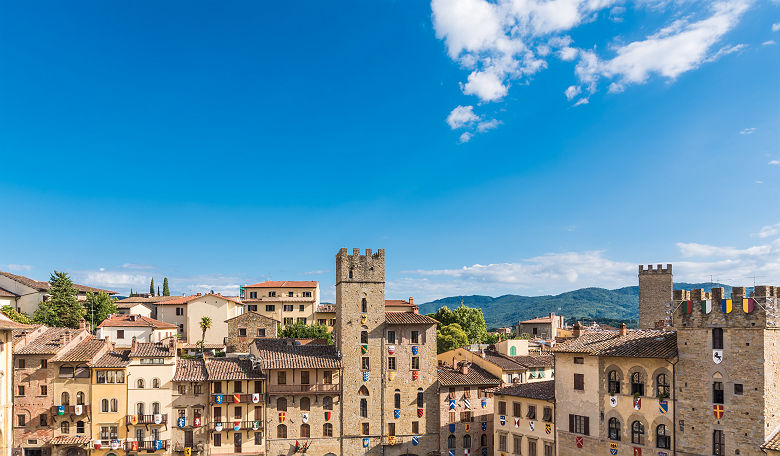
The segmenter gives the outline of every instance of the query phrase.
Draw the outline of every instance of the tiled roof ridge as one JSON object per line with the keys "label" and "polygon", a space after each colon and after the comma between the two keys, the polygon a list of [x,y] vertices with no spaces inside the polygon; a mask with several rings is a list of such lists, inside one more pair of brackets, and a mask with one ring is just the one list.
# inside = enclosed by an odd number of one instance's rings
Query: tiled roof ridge
{"label": "tiled roof ridge", "polygon": [[268,281],[259,282],[255,284],[249,285],[245,285],[245,288],[310,288],[318,286],[318,281],[290,281],[286,280],[282,281],[278,281],[266,280]]}
{"label": "tiled roof ridge", "polygon": [[[31,288],[33,288],[39,291],[48,291],[52,285],[47,281],[40,281],[16,274],[4,271],[0,271],[0,275],[4,276]],[[73,285],[77,290],[81,291],[104,292],[110,294],[117,294],[117,292],[79,284],[73,283]]]}

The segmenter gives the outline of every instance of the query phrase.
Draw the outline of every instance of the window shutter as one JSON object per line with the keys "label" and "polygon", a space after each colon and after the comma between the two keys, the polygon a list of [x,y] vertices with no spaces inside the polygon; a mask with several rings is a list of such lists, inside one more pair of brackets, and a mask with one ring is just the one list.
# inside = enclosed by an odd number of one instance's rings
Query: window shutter
{"label": "window shutter", "polygon": [[574,432],[574,427],[575,429],[574,422],[574,416],[573,414],[569,414],[569,432]]}
{"label": "window shutter", "polygon": [[584,433],[585,435],[589,435],[589,418],[590,417],[587,416],[583,417],[584,421]]}

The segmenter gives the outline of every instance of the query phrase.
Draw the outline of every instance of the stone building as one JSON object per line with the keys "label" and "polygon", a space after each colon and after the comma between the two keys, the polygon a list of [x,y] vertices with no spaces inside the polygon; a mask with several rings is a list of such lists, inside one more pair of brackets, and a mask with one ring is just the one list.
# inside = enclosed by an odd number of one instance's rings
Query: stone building
{"label": "stone building", "polygon": [[92,440],[88,448],[90,456],[117,456],[126,450],[125,444],[127,437],[129,424],[127,417],[128,384],[132,381],[127,372],[127,350],[119,354],[118,359],[110,361],[104,356],[100,357],[91,367],[90,404],[91,413],[89,422],[91,429]]}
{"label": "stone building", "polygon": [[368,248],[363,256],[358,248],[350,255],[346,249],[341,249],[336,256],[336,326],[334,330],[338,348],[343,357],[342,396],[358,399],[343,401],[341,451],[343,455],[366,454],[384,455],[421,454],[438,451],[438,424],[436,354],[436,320],[411,312],[386,312],[384,290],[385,280],[384,249],[374,253]]}
{"label": "stone building", "polygon": [[147,294],[145,295],[134,295],[117,301],[116,304],[118,314],[126,315],[131,314],[140,315],[157,319],[157,305],[159,302],[178,298],[178,296],[156,296]]}
{"label": "stone building", "polygon": [[479,366],[502,380],[502,384],[523,383],[531,381],[540,381],[553,378],[554,372],[553,357],[549,354],[529,354],[527,340],[508,340],[487,348],[480,348],[472,351],[465,347],[461,347],[442,353],[438,355],[438,362],[452,364],[461,361],[466,361]]}
{"label": "stone building", "polygon": [[[555,380],[547,380],[539,382],[509,385],[495,390],[493,399],[496,406],[496,412],[493,416],[493,425],[495,430],[494,443],[496,450],[495,454],[502,456],[513,454],[533,456],[554,456],[556,447],[555,398]],[[585,454],[609,454],[605,453],[582,453]]]}
{"label": "stone building", "polygon": [[[20,338],[16,335],[22,332],[30,332],[38,330],[34,326],[20,324],[11,320],[4,315],[0,313],[0,370],[3,374],[0,378],[0,456],[10,456],[13,452],[21,454],[20,450],[13,451],[15,439],[14,430],[14,392],[16,377],[14,361],[14,351],[16,343]],[[34,456],[41,456],[38,449],[34,449]],[[36,408],[41,404],[31,404]],[[39,377],[33,380],[40,381]],[[21,441],[16,445],[17,449]],[[40,444],[35,441],[35,445]]]}
{"label": "stone building", "polygon": [[299,323],[312,324],[315,319],[315,313],[320,303],[320,290],[318,281],[266,281],[243,286],[244,293],[242,300],[248,310],[257,312],[281,322],[282,327],[292,323]]}
{"label": "stone building", "polygon": [[231,354],[244,353],[249,353],[251,344],[255,338],[276,338],[279,325],[278,321],[254,311],[247,311],[240,315],[226,320],[228,328],[226,343],[226,352]]}
{"label": "stone building", "polygon": [[50,328],[40,326],[15,330],[14,355],[15,359],[13,373],[13,413],[6,416],[14,419],[13,438],[15,456],[49,456],[51,452],[51,441],[54,436],[55,405],[61,405],[60,397],[52,380],[58,376],[58,365],[52,362],[60,352],[67,351],[74,347],[90,336],[84,328],[78,330],[67,328]]}
{"label": "stone building", "polygon": [[172,451],[176,454],[183,454],[185,448],[191,448],[191,453],[197,456],[205,454],[210,438],[209,427],[210,417],[208,373],[203,359],[178,359],[174,378],[172,380],[172,407],[173,411],[172,424]]}
{"label": "stone building", "polygon": [[224,347],[226,334],[228,333],[227,320],[244,313],[244,306],[238,298],[214,294],[199,294],[179,297],[162,301],[156,303],[157,311],[157,319],[172,324],[178,328],[178,336],[185,344],[184,348],[195,348],[195,344],[201,340],[202,334],[200,324],[202,317],[210,317],[212,325],[205,335],[205,343],[207,347]]}
{"label": "stone building", "polygon": [[564,317],[551,312],[548,316],[535,318],[527,320],[520,321],[516,327],[515,333],[519,336],[524,335],[534,339],[538,338],[548,340],[558,338],[558,329],[566,329],[565,321]]}
{"label": "stone building", "polygon": [[336,323],[336,314],[335,305],[330,303],[322,303],[317,306],[315,312],[314,318],[314,322],[319,325],[326,326],[331,333]]}
{"label": "stone building", "polygon": [[613,449],[619,454],[653,454],[670,452],[675,431],[673,420],[675,409],[674,401],[682,394],[672,389],[677,357],[677,335],[674,331],[652,330],[627,330],[623,324],[619,331],[582,331],[578,323],[574,325],[572,339],[556,345],[554,349],[556,374],[555,387],[558,456],[590,454],[606,454]]}
{"label": "stone building", "polygon": [[638,329],[655,329],[666,326],[669,316],[667,311],[672,300],[673,285],[672,280],[672,264],[667,264],[665,268],[659,263],[656,267],[639,265],[638,275],[639,279],[638,304],[639,315],[638,324]]}
{"label": "stone building", "polygon": [[102,322],[97,326],[96,335],[100,339],[107,338],[118,347],[123,348],[129,348],[133,340],[144,343],[159,342],[164,339],[176,336],[177,330],[176,325],[141,315],[129,314],[111,314]]}
{"label": "stone building", "polygon": [[454,367],[450,365],[440,365],[438,369],[439,391],[439,430],[441,455],[449,455],[453,450],[457,455],[467,451],[472,454],[486,456],[494,454],[493,424],[494,400],[492,390],[501,385],[501,379],[478,366],[462,360]]}
{"label": "stone building", "polygon": [[[0,271],[0,289],[6,290],[2,301],[14,307],[17,311],[31,316],[37,308],[39,303],[49,299],[49,290],[51,286],[49,282],[35,280],[24,276],[13,274],[8,272]],[[88,292],[102,292],[111,295],[118,294],[116,292],[73,283],[73,285],[77,292],[77,300],[84,301]]]}

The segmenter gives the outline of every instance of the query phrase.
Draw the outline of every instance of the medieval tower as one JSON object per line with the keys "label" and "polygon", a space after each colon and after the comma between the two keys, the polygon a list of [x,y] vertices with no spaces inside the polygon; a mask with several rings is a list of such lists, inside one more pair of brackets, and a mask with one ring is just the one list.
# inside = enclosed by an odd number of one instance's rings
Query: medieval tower
{"label": "medieval tower", "polygon": [[665,326],[668,318],[667,311],[672,300],[673,286],[672,264],[667,264],[665,269],[659,264],[655,269],[651,264],[646,268],[642,265],[639,266],[638,278],[638,306],[639,310],[638,329],[654,329],[659,326]]}

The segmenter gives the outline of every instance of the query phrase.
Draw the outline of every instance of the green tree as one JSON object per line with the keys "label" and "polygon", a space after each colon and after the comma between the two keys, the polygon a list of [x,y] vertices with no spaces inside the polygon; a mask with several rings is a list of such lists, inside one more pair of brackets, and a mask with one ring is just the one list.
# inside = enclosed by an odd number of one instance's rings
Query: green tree
{"label": "green tree", "polygon": [[117,311],[116,300],[103,292],[88,292],[84,303],[85,309],[85,317],[87,321],[90,321],[93,330],[111,314],[115,313]]}
{"label": "green tree", "polygon": [[154,281],[154,280],[152,277],[151,279],[149,291],[150,294],[153,295],[155,294]]}
{"label": "green tree", "polygon": [[468,336],[458,323],[451,323],[451,324],[444,326],[439,330],[437,330],[437,350],[439,354],[463,346],[468,345]]}
{"label": "green tree", "polygon": [[203,352],[205,352],[204,347],[206,331],[211,328],[212,324],[212,319],[207,316],[202,317],[199,325],[202,331],[202,338],[200,342],[201,350]]}
{"label": "green tree", "polygon": [[453,311],[454,319],[468,335],[469,343],[483,343],[487,334],[485,321],[483,313],[481,309],[468,307],[462,304],[458,308]]}
{"label": "green tree", "polygon": [[435,319],[439,322],[437,329],[455,322],[455,317],[452,311],[446,306],[442,306],[434,313],[427,315]]}
{"label": "green tree", "polygon": [[84,306],[77,300],[77,291],[67,273],[55,271],[50,275],[50,281],[49,298],[39,304],[38,308],[33,315],[33,321],[53,327],[66,327],[77,328],[81,320],[84,320],[85,312]]}
{"label": "green tree", "polygon": [[163,288],[163,296],[170,296],[170,292],[169,285],[167,277],[164,277]]}
{"label": "green tree", "polygon": [[0,308],[0,311],[6,316],[12,320],[19,323],[25,324],[29,324],[32,322],[28,316],[24,314],[19,312],[10,305],[7,305]]}
{"label": "green tree", "polygon": [[298,323],[290,324],[286,325],[279,333],[279,337],[284,338],[309,339],[326,339],[329,345],[333,343],[331,333],[329,333],[327,327],[323,325],[313,324],[315,325],[308,325],[299,321]]}

